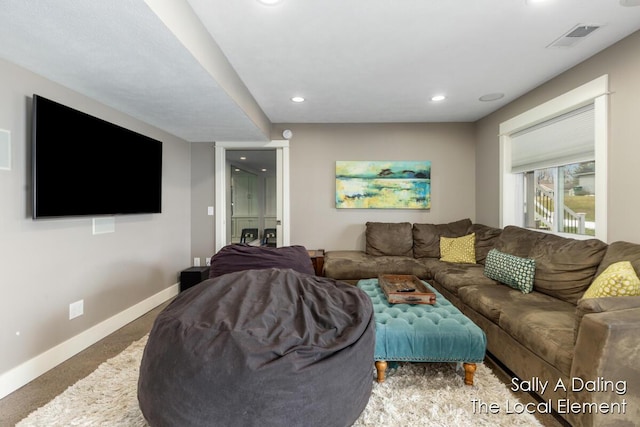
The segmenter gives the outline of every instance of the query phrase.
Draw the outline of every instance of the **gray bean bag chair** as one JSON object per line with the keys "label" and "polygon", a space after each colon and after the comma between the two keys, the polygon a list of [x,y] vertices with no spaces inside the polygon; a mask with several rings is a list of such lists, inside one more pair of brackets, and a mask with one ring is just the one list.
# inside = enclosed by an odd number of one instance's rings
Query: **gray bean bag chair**
{"label": "gray bean bag chair", "polygon": [[351,426],[366,407],[372,388],[372,371],[375,335],[372,304],[369,297],[359,289],[348,284],[287,269],[271,268],[230,273],[208,280],[180,294],[156,319],[142,358],[138,387],[138,398],[141,410],[150,426],[285,426]]}
{"label": "gray bean bag chair", "polygon": [[315,274],[312,262],[307,250],[304,246],[298,245],[279,247],[259,247],[242,244],[231,244],[224,247],[214,255],[212,256],[209,278],[213,278],[226,274],[234,272],[252,269],[279,268],[290,268],[299,272],[311,274]]}

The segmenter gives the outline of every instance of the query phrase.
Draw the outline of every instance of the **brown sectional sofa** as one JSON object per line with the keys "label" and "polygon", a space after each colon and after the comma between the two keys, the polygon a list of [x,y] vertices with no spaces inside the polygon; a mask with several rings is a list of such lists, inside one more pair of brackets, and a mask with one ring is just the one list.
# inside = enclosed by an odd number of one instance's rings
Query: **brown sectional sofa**
{"label": "brown sectional sofa", "polygon": [[[445,224],[366,223],[366,247],[364,251],[326,251],[324,263],[324,274],[329,277],[354,283],[361,279],[376,277],[380,274],[413,274],[427,281],[484,330],[488,341],[487,351],[515,375],[510,387],[537,392],[543,404],[534,410],[544,412],[551,405],[566,421],[575,426],[623,426],[639,425],[640,411],[640,296],[581,298],[595,278],[614,262],[629,260],[637,274],[640,270],[640,245],[626,242],[615,242],[608,245],[596,239],[578,240],[512,226],[501,229],[473,223],[468,219]],[[535,275],[533,291],[527,294],[485,276],[484,265],[488,252],[494,248],[504,253],[535,260]],[[448,263],[440,260],[440,237],[461,237],[475,232],[475,263]],[[543,392],[541,384],[547,384]]]}

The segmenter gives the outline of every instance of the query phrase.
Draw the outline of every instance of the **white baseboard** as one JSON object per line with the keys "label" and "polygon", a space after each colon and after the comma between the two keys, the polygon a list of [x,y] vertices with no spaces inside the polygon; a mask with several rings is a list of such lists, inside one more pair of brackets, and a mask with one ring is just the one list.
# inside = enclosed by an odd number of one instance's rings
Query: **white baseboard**
{"label": "white baseboard", "polygon": [[175,284],[123,311],[35,357],[0,375],[0,398],[4,397],[78,353],[173,297],[179,293],[179,284]]}

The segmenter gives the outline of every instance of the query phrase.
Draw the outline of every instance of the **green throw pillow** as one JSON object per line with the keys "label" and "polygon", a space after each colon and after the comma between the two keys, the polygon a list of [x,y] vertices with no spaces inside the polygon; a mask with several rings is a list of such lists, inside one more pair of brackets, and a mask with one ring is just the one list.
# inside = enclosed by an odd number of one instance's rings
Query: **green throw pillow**
{"label": "green throw pillow", "polygon": [[493,249],[488,252],[485,262],[484,275],[487,277],[505,284],[524,293],[530,293],[533,289],[535,273],[535,260],[530,258],[523,258],[501,252],[495,249]]}

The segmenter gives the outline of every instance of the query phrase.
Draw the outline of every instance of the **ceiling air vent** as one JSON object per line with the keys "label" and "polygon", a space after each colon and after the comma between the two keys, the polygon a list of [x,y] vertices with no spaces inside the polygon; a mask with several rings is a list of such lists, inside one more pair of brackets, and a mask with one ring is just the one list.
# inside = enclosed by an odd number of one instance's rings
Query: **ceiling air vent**
{"label": "ceiling air vent", "polygon": [[574,27],[562,36],[546,47],[570,47],[574,45],[589,35],[601,26],[595,25],[591,25],[579,24]]}

